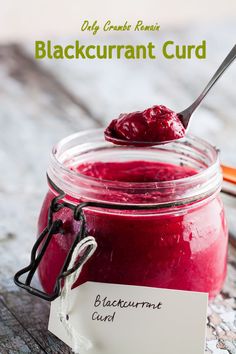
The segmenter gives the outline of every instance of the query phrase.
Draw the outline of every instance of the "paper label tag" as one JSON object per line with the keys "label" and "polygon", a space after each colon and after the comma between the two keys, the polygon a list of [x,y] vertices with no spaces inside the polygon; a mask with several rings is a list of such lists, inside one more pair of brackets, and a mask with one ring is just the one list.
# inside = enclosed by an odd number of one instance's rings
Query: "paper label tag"
{"label": "paper label tag", "polygon": [[[69,296],[68,320],[75,336],[82,338],[79,348],[79,354],[133,354],[204,354],[208,294],[204,293],[152,288],[146,287],[99,283],[95,282],[87,282],[72,290]],[[49,324],[49,330],[64,342],[73,348],[72,337],[59,318],[60,306],[60,298],[56,298],[51,305]]]}

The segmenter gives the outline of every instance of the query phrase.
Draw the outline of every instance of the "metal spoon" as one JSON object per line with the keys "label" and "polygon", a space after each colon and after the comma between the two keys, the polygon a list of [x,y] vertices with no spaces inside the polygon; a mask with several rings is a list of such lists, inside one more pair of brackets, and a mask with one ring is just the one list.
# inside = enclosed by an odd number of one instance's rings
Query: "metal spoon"
{"label": "metal spoon", "polygon": [[193,113],[200,104],[207,94],[217,81],[224,72],[232,63],[235,60],[236,56],[236,45],[235,45],[224,60],[220,66],[207,85],[203,91],[197,99],[187,108],[178,114],[179,117],[185,129],[187,128],[191,117]]}
{"label": "metal spoon", "polygon": [[[232,63],[236,57],[236,45],[235,45],[224,60],[205,88],[198,98],[187,108],[181,112],[177,114],[183,125],[186,130],[189,124],[190,120],[193,113],[200,104],[210,90],[216,82],[224,72]],[[164,144],[178,140],[178,139],[167,141],[156,142],[150,141],[135,141],[127,140],[110,136],[105,133],[106,140],[119,145],[128,145],[143,146],[141,147],[148,146]]]}

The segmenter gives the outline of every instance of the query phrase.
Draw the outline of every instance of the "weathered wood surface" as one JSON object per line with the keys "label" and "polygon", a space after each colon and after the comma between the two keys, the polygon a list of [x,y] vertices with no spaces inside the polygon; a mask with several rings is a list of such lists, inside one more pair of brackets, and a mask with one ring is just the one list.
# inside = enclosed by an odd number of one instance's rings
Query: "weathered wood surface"
{"label": "weathered wood surface", "polygon": [[[49,61],[37,62],[32,58],[32,45],[0,45],[0,118],[1,122],[0,139],[0,159],[2,170],[0,177],[0,207],[1,213],[0,230],[0,353],[70,353],[69,348],[47,331],[49,304],[18,289],[13,284],[12,277],[16,270],[28,263],[30,250],[34,241],[38,212],[46,189],[45,176],[49,152],[53,144],[61,138],[78,130],[101,126],[122,111],[144,108],[155,103],[163,103],[178,110],[183,108],[196,96],[226,52],[235,42],[233,27],[229,24],[225,29],[224,38],[218,51],[219,36],[214,36],[214,31],[206,35],[202,32],[210,44],[208,61],[170,62],[164,60],[135,62],[121,61],[80,62],[72,61]],[[221,148],[224,161],[236,165],[235,152],[236,113],[235,94],[236,70],[234,66],[225,76],[201,109],[191,128],[193,132],[206,138]],[[230,246],[227,280],[223,292],[209,306],[206,354],[236,354],[236,250]],[[186,32],[172,32],[159,35],[176,40],[186,41]],[[193,42],[194,32],[188,31],[188,36]],[[198,34],[195,38],[201,38],[202,34]]]}

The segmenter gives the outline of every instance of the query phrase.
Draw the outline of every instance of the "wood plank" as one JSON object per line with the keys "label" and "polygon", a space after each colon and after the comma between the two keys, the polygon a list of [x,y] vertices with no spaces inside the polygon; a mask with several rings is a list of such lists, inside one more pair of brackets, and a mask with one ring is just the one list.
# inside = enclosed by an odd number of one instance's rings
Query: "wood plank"
{"label": "wood plank", "polygon": [[12,313],[8,309],[0,298],[0,354],[18,354],[33,353],[44,354],[46,353],[42,348],[31,336],[28,332],[26,328],[25,329]]}
{"label": "wood plank", "polygon": [[[20,323],[25,330],[35,342],[39,344],[40,348],[43,348],[43,352],[50,354],[58,353],[59,354],[68,354],[72,353],[68,346],[63,343],[47,330],[49,314],[49,303],[31,295],[24,291],[20,290],[21,291],[15,291],[4,293],[1,295],[4,303],[14,316]],[[8,337],[9,339],[9,334],[5,333],[3,337],[6,342]],[[37,352],[32,351],[33,353]]]}
{"label": "wood plank", "polygon": [[[60,112],[60,117],[73,124],[77,128],[76,121],[83,124],[82,117],[89,118],[94,121],[95,121],[98,126],[100,123],[90,110],[90,107],[85,105],[79,97],[78,94],[76,96],[69,90],[48,70],[38,65],[38,62],[32,58],[32,56],[27,55],[20,45],[14,44],[10,45],[0,45],[0,61],[1,65],[5,66],[5,71],[7,71],[8,76],[22,86],[22,90],[28,92],[33,91],[34,97],[35,99],[35,92],[41,96],[43,94],[52,100],[50,103],[53,109],[58,111],[54,113]],[[74,105],[77,111],[71,112],[70,106]],[[88,125],[85,119],[85,128]],[[31,97],[28,96],[29,102]],[[74,116],[70,114],[74,112]],[[37,103],[37,101],[33,103]]]}
{"label": "wood plank", "polygon": [[235,262],[236,256],[236,251],[234,247],[230,246],[229,249],[228,272],[226,281],[224,285],[223,291],[209,305],[208,310],[207,337],[207,348],[206,353],[213,354],[236,354],[236,266]]}

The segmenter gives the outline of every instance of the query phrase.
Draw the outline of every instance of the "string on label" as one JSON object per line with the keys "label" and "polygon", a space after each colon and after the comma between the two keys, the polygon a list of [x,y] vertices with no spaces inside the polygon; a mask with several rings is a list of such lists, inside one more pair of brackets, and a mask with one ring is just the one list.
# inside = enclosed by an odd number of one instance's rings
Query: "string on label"
{"label": "string on label", "polygon": [[79,354],[79,350],[82,348],[89,350],[92,346],[92,342],[88,339],[81,335],[76,331],[71,323],[69,310],[70,304],[70,297],[71,289],[73,285],[78,278],[82,270],[83,266],[89,259],[95,251],[97,247],[97,243],[94,237],[90,236],[87,236],[80,241],[75,248],[72,254],[70,262],[68,269],[74,268],[77,262],[78,266],[73,273],[65,277],[64,284],[61,292],[60,299],[60,305],[59,318],[71,339],[73,344],[72,349],[75,354]]}

